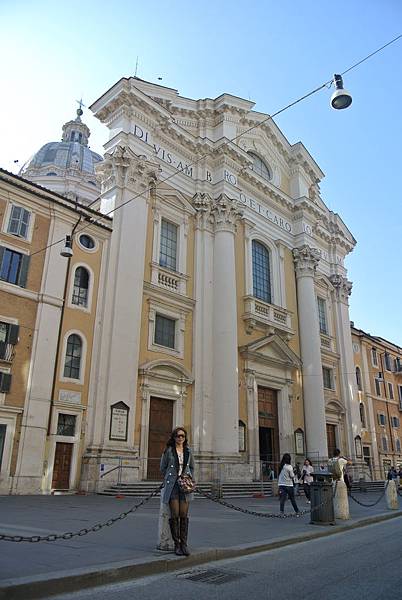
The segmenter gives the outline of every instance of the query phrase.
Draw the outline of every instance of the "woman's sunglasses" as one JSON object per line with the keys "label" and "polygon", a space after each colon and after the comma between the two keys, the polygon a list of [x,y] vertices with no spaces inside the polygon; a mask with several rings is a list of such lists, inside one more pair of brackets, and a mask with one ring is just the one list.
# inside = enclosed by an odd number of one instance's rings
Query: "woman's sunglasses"
{"label": "woman's sunglasses", "polygon": [[183,434],[176,434],[175,437],[178,438],[185,438],[185,435]]}

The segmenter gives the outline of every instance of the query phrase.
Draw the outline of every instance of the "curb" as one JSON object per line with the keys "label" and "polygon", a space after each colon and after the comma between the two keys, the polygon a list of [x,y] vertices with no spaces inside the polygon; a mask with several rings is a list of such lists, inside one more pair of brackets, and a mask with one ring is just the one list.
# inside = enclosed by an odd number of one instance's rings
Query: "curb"
{"label": "curb", "polygon": [[290,537],[278,538],[273,541],[264,541],[257,543],[251,543],[225,548],[218,548],[195,551],[189,558],[177,558],[173,555],[169,557],[141,562],[124,561],[112,563],[110,567],[106,568],[106,564],[57,572],[22,578],[5,580],[0,585],[0,600],[36,600],[59,594],[78,591],[88,588],[96,587],[148,576],[172,572],[214,561],[254,554],[329,536],[402,516],[402,509],[394,512],[382,514],[357,520],[353,523],[333,526],[321,531],[313,531]]}

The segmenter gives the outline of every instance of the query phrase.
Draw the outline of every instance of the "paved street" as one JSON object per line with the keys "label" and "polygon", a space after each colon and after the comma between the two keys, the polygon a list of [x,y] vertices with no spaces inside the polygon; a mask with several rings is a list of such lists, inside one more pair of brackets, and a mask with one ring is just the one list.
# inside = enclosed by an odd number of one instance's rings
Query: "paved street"
{"label": "paved street", "polygon": [[[149,577],[129,583],[121,584],[54,597],[54,600],[109,600],[114,597],[123,599],[138,598],[142,600],[167,600],[180,597],[207,599],[231,600],[247,598],[279,598],[283,600],[306,597],[310,600],[362,600],[386,600],[398,597],[402,588],[401,556],[402,552],[402,517],[394,520],[342,533],[320,540],[314,540],[251,556],[217,562],[176,573]],[[191,580],[195,575],[199,580]],[[199,581],[204,578],[210,581]]]}

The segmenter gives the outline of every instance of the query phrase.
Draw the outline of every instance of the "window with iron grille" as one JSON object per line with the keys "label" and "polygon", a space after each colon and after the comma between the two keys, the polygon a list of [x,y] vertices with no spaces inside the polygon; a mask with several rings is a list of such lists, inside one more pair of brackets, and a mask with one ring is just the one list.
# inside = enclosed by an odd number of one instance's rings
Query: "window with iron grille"
{"label": "window with iron grille", "polygon": [[322,369],[323,381],[324,388],[333,390],[334,389],[333,376],[333,370],[327,367],[323,367]]}
{"label": "window with iron grille", "polygon": [[320,333],[326,334],[327,336],[328,332],[327,315],[326,306],[326,302],[323,298],[319,297],[317,297],[318,312],[319,320],[319,325]]}
{"label": "window with iron grille", "polygon": [[67,343],[65,360],[64,369],[64,377],[75,379],[79,379],[80,375],[82,352],[82,341],[80,337],[75,334],[71,334],[68,338]]}
{"label": "window with iron grille", "polygon": [[73,293],[72,298],[72,304],[80,306],[87,307],[88,303],[89,276],[88,270],[83,267],[78,267],[75,272],[74,281]]}
{"label": "window with iron grille", "polygon": [[163,267],[176,271],[177,259],[177,236],[178,226],[162,218],[161,226],[160,245],[160,255],[159,264]]}
{"label": "window with iron grille", "polygon": [[254,239],[252,242],[252,258],[253,280],[253,296],[268,303],[272,302],[271,291],[271,280],[270,259],[270,255],[268,249],[264,245]]}
{"label": "window with iron grille", "polygon": [[155,322],[155,328],[154,343],[163,346],[174,349],[175,347],[175,340],[176,320],[157,314],[156,313]]}
{"label": "window with iron grille", "polygon": [[19,206],[12,205],[11,210],[10,217],[8,225],[7,232],[16,236],[21,237],[25,239],[28,237],[28,232],[31,213],[27,210]]}
{"label": "window with iron grille", "polygon": [[76,420],[76,416],[74,415],[59,413],[58,417],[57,430],[57,435],[68,436],[75,436]]}

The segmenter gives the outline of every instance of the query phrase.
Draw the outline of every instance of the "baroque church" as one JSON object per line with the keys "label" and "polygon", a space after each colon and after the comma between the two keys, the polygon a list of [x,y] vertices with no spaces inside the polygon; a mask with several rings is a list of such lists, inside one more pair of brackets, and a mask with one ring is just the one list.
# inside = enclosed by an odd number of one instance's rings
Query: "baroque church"
{"label": "baroque church", "polygon": [[[52,214],[42,240],[45,251],[32,257],[37,269],[38,287],[48,289],[41,319],[36,312],[29,373],[19,384],[25,399],[3,439],[8,470],[4,493],[42,493],[68,489],[99,490],[113,479],[102,476],[120,464],[120,481],[159,480],[159,459],[172,427],[185,426],[197,463],[197,480],[210,481],[218,474],[224,481],[259,480],[268,464],[273,470],[285,451],[298,463],[308,456],[318,465],[338,446],[357,463],[362,460],[362,427],[350,329],[348,302],[352,284],[348,281],[345,260],[357,242],[338,214],[328,209],[318,187],[324,174],[301,142],[291,145],[269,115],[255,111],[253,102],[229,94],[196,100],[180,96],[176,90],[131,77],[121,79],[90,106],[92,112],[110,130],[103,158],[88,148],[89,130],[81,120],[82,113],[64,125],[62,141],[45,144],[17,177],[1,171],[1,180],[10,189],[0,197],[4,203],[1,245],[22,244],[29,254],[35,237],[15,236],[13,227],[21,233],[24,217],[30,225],[51,201],[63,205],[56,217]],[[3,279],[7,269],[2,266],[0,289],[26,297],[28,289]],[[0,429],[17,383],[18,374],[0,403]],[[64,244],[49,244],[72,236],[72,257],[59,256]]]}

